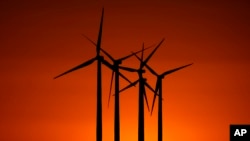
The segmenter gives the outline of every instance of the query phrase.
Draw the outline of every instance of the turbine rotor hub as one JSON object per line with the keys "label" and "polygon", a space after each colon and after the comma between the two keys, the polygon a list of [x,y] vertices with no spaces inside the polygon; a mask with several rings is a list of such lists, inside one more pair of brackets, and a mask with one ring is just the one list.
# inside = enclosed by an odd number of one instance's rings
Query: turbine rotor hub
{"label": "turbine rotor hub", "polygon": [[144,69],[140,69],[139,68],[138,73],[145,73],[145,70]]}
{"label": "turbine rotor hub", "polygon": [[98,57],[97,55],[97,59],[100,60],[104,60],[104,57],[99,55]]}
{"label": "turbine rotor hub", "polygon": [[163,79],[165,76],[160,75],[159,78]]}
{"label": "turbine rotor hub", "polygon": [[122,64],[122,61],[121,60],[117,60],[116,59],[115,64]]}

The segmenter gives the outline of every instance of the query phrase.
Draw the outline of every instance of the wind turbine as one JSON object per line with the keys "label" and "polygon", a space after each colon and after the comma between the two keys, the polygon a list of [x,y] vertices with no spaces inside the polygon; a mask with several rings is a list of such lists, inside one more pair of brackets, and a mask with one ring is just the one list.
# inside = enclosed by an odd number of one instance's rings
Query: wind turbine
{"label": "wind turbine", "polygon": [[[98,36],[96,47],[96,56],[93,58],[71,69],[53,78],[55,79],[69,73],[89,65],[93,63],[96,59],[97,61],[97,105],[96,126],[96,141],[102,141],[102,88],[101,81],[102,83],[101,70],[101,65],[102,63],[108,67],[112,69],[113,67],[112,65],[105,60],[104,61],[104,57],[100,55],[101,45],[102,33],[103,21],[104,13],[104,9],[103,7],[102,12],[100,24]],[[118,74],[125,79],[130,82],[125,76],[120,73]]]}
{"label": "wind turbine", "polygon": [[[162,127],[163,129],[162,125],[163,127],[162,118],[162,78],[163,80],[165,76],[172,73],[182,69],[189,66],[193,64],[193,63],[186,65],[173,69],[166,71],[161,74],[157,74],[151,67],[146,64],[145,65],[151,73],[157,77],[155,92],[155,95],[154,95],[151,113],[152,115],[153,110],[156,97],[156,95],[160,96],[158,98],[158,141],[162,141],[163,140],[163,136],[162,132],[163,134]],[[136,58],[142,62],[142,60],[136,55],[134,56],[138,57]]]}
{"label": "wind turbine", "polygon": [[[119,69],[123,69],[128,71],[130,72],[134,72],[138,70],[130,68],[126,67],[123,67],[119,65],[122,64],[122,61],[129,58],[130,57],[134,55],[132,54],[128,55],[124,57],[118,59],[114,59],[110,54],[109,56],[107,52],[105,53],[113,62],[113,72],[112,72],[110,88],[109,99],[108,103],[109,105],[111,92],[112,86],[112,82],[114,74],[115,76],[115,110],[114,115],[115,113],[114,128],[114,137],[115,141],[120,141],[120,113],[119,90]],[[135,52],[138,53],[142,51],[140,51]],[[142,52],[144,50],[143,48]]]}
{"label": "wind turbine", "polygon": [[[143,73],[145,73],[145,70],[143,68],[145,65],[147,63],[154,53],[160,46],[164,40],[163,38],[161,41],[156,47],[145,60],[140,62],[140,66],[138,70],[137,69],[139,79],[135,81],[131,84],[121,90],[120,91],[120,92],[125,90],[135,85],[139,82],[139,102],[138,119],[138,141],[144,141],[144,100],[144,95],[145,97],[146,103],[148,107],[148,111],[149,109],[148,103],[146,95],[145,86],[149,88],[149,89],[155,93],[155,92],[150,85],[146,82],[146,78],[143,77]],[[141,60],[143,60],[143,53],[142,51]],[[144,49],[144,46],[143,47]]]}
{"label": "wind turbine", "polygon": [[[114,105],[115,109],[114,116],[115,114],[114,121],[114,140],[116,141],[120,141],[120,113],[119,90],[119,73],[120,75],[119,69],[122,69],[131,72],[137,72],[137,70],[136,69],[120,66],[121,65],[123,60],[125,60],[129,58],[135,54],[136,54],[145,50],[151,47],[151,46],[147,48],[146,48],[131,54],[124,57],[118,59],[114,59],[108,52],[101,48],[100,50],[105,54],[111,59],[113,63],[112,68],[113,71],[112,72],[110,88],[109,99],[108,98],[108,103],[109,105],[111,92],[112,87],[113,77],[115,74],[115,107]],[[89,40],[92,44],[97,45],[91,39],[84,35],[83,35],[85,38]]]}

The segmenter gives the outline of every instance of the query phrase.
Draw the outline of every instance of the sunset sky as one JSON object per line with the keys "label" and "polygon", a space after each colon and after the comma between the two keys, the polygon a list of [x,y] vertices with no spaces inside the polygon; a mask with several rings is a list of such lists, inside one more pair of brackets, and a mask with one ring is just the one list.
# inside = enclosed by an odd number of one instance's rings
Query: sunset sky
{"label": "sunset sky", "polygon": [[[96,52],[95,47],[80,34],[85,34],[96,42],[98,33],[102,7],[105,7],[102,47],[116,58],[119,58],[141,49],[143,41],[148,46],[159,43],[163,37],[166,39],[148,63],[153,68],[159,73],[190,63],[195,63],[189,67],[165,77],[163,81],[163,141],[229,141],[229,124],[250,124],[250,45],[250,2],[245,0],[208,0],[204,1],[164,0],[122,0],[118,1],[110,0],[73,0],[69,1],[61,0],[17,0],[7,1],[1,0],[0,5],[0,62],[1,66],[0,73],[0,141],[95,141],[96,115],[96,62],[85,68],[54,80],[53,77],[77,65],[94,57]],[[121,106],[121,141],[137,141],[138,99],[138,86],[121,93],[120,98]],[[103,65],[103,141],[113,141],[114,100],[112,96],[110,107],[108,109],[108,99],[111,71]],[[152,117],[145,107],[145,141],[157,141],[157,107],[155,107]],[[139,63],[134,56],[123,62],[124,66],[138,68]],[[156,78],[147,71],[145,76],[150,84],[154,87]],[[137,80],[137,74],[121,71],[132,81]],[[153,93],[147,91],[150,106],[152,103]],[[127,81],[121,80],[121,88],[127,85]],[[146,57],[152,49],[145,51]]]}

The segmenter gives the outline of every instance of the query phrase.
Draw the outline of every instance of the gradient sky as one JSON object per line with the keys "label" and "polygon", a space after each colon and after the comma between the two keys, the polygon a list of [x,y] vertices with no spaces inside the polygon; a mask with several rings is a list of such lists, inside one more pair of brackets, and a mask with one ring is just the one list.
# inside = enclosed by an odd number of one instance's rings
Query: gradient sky
{"label": "gradient sky", "polygon": [[[95,141],[96,101],[96,62],[90,66],[55,80],[53,77],[95,56],[95,47],[80,35],[84,34],[96,41],[101,13],[101,7],[105,7],[102,48],[108,51],[116,58],[124,56],[141,48],[143,41],[146,46],[158,43],[162,38],[167,38],[148,64],[160,73],[169,69],[190,63],[194,63],[194,65],[166,77],[163,82],[163,123],[164,141],[229,141],[229,124],[250,124],[250,87],[249,83],[250,77],[250,67],[249,63],[250,55],[250,2],[241,0],[235,1],[222,0],[192,1],[175,0],[113,1],[88,0],[82,1],[78,0],[64,1],[25,0],[19,1],[0,1],[0,62],[1,66],[0,73],[1,77],[0,86],[0,141],[91,141]],[[137,141],[138,96],[137,87],[121,93],[121,141]],[[103,141],[113,140],[113,98],[111,106],[107,108],[108,95],[111,71],[103,66]],[[157,107],[152,117],[147,111],[145,115],[146,141],[153,141],[157,139]],[[138,67],[138,62],[134,57],[124,62],[125,66]],[[149,83],[155,87],[155,78],[150,73],[146,73]],[[124,72],[131,80],[135,80],[137,75]],[[126,82],[121,79],[121,87],[126,86]],[[151,100],[153,94],[148,91],[148,96]],[[147,56],[151,50],[144,52]]]}

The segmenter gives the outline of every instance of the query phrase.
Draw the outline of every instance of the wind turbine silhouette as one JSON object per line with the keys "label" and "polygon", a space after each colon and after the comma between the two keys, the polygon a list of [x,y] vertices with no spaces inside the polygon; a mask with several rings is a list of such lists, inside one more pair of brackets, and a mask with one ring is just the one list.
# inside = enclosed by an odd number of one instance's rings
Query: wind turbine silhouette
{"label": "wind turbine silhouette", "polygon": [[[53,78],[55,79],[69,73],[84,67],[87,66],[91,64],[96,60],[97,60],[97,112],[96,119],[97,117],[96,132],[96,141],[102,141],[102,88],[101,81],[102,83],[101,70],[101,63],[102,63],[111,69],[114,67],[104,59],[104,57],[100,55],[101,45],[102,33],[103,21],[104,13],[104,9],[103,7],[101,18],[100,25],[97,42],[96,47],[96,56],[93,58],[71,69]],[[129,82],[130,82],[125,76],[120,73],[118,74],[125,79]]]}
{"label": "wind turbine silhouette", "polygon": [[[153,97],[153,102],[151,110],[151,115],[153,111],[153,110],[156,97],[156,95],[160,96],[158,98],[158,141],[162,141],[163,140],[163,136],[162,132],[163,134],[162,127],[163,129],[162,125],[163,127],[162,118],[162,98],[163,100],[162,95],[162,78],[163,80],[165,76],[182,69],[189,66],[193,64],[193,63],[186,65],[173,69],[166,71],[161,74],[157,74],[151,67],[146,64],[145,65],[148,70],[154,75],[157,77],[155,92],[154,99]],[[138,57],[136,58],[142,62],[142,60],[136,55],[134,56]]]}
{"label": "wind turbine silhouette", "polygon": [[[129,58],[130,57],[134,55],[132,54],[128,55],[124,57],[118,59],[114,59],[110,54],[109,56],[107,52],[105,53],[113,62],[113,70],[111,78],[110,90],[108,102],[109,105],[111,92],[112,86],[112,82],[114,74],[115,74],[115,110],[114,131],[114,137],[115,141],[120,141],[120,112],[119,95],[119,69],[123,69],[129,71],[129,72],[133,72],[137,71],[136,69],[125,67],[120,66],[121,63],[122,65],[122,61]],[[143,51],[146,49],[143,49],[143,50],[135,52],[138,53]]]}
{"label": "wind turbine silhouette", "polygon": [[[145,86],[149,88],[149,89],[155,93],[155,92],[151,86],[146,82],[146,78],[143,77],[143,73],[145,73],[145,70],[143,68],[145,65],[149,60],[155,52],[160,46],[164,40],[163,38],[161,41],[150,54],[145,60],[140,62],[140,66],[138,70],[137,69],[139,79],[135,81],[131,84],[119,91],[121,92],[135,85],[139,82],[139,102],[138,119],[138,141],[144,141],[144,101],[143,101],[145,96],[146,103],[149,111],[148,101],[147,100]],[[141,55],[141,60],[143,60],[143,51]],[[144,44],[143,47],[144,49]]]}
{"label": "wind turbine silhouette", "polygon": [[[136,54],[145,50],[151,47],[151,46],[136,52],[128,55],[124,57],[118,59],[114,59],[108,52],[101,48],[101,51],[105,54],[111,59],[113,63],[112,68],[113,71],[112,72],[110,88],[108,103],[109,105],[110,99],[112,86],[113,78],[114,74],[115,76],[115,107],[114,105],[115,109],[114,115],[115,113],[114,128],[114,140],[116,141],[120,141],[120,113],[119,90],[119,73],[120,75],[119,69],[122,69],[130,72],[134,72],[138,71],[136,69],[120,66],[121,65],[123,60],[125,60],[129,58],[135,54]],[[85,38],[89,40],[92,44],[97,45],[91,39],[84,35],[83,35]]]}

